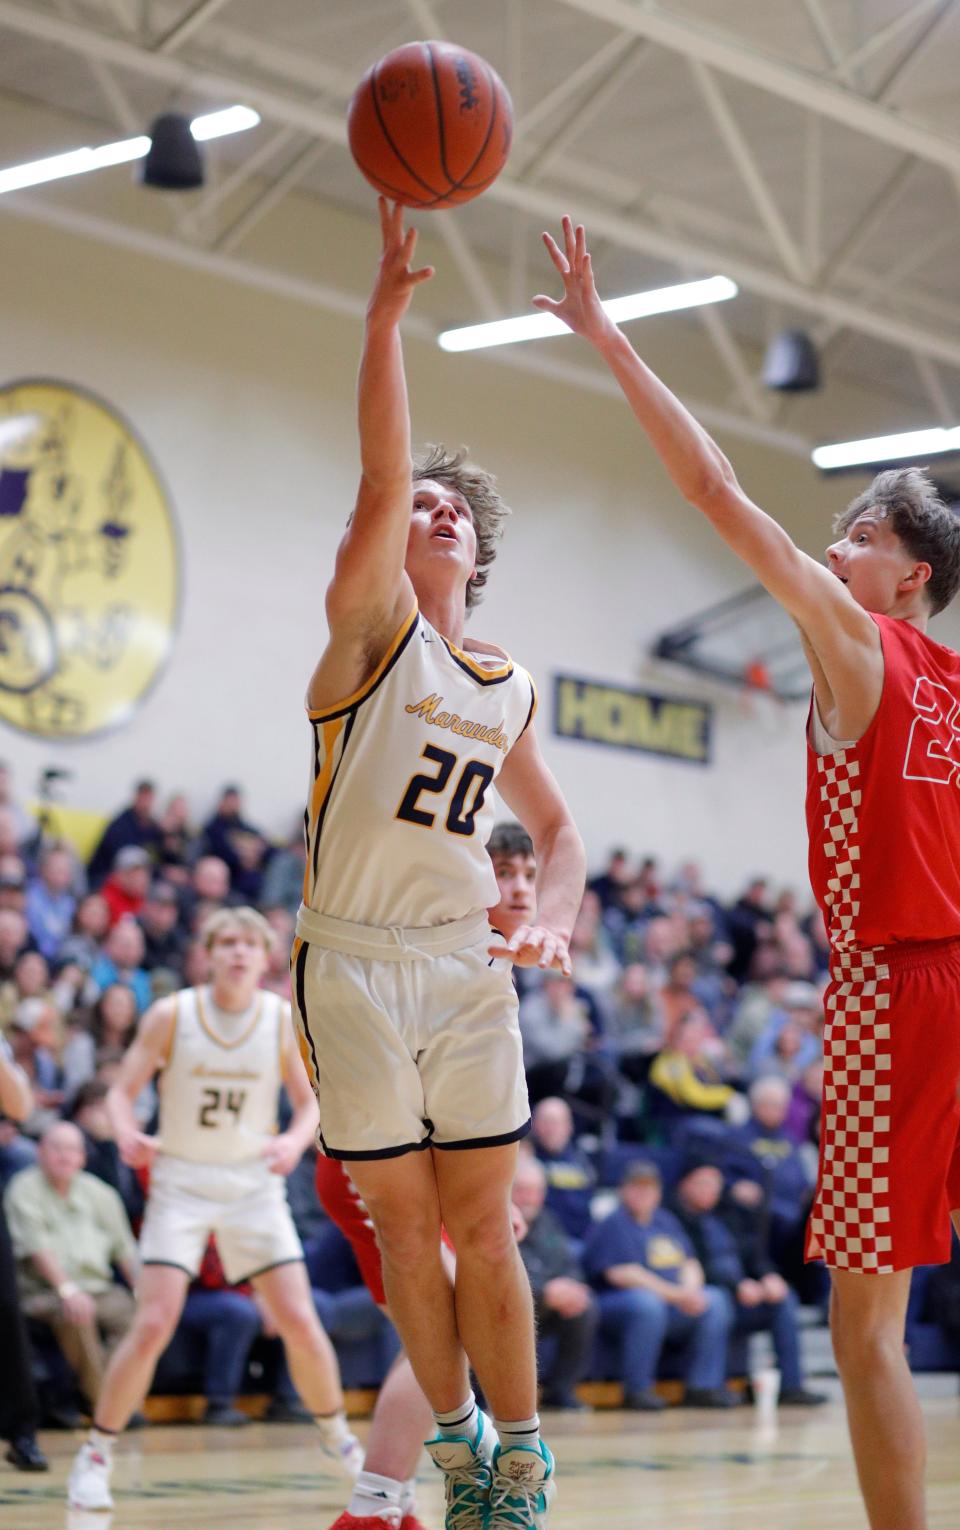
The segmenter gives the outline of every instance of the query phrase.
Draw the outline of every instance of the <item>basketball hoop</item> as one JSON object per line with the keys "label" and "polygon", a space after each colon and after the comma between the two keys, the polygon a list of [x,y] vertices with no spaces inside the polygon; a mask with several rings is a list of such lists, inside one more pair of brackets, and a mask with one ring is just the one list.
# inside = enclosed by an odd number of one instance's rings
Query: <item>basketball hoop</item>
{"label": "basketball hoop", "polygon": [[767,692],[771,692],[773,688],[769,668],[763,659],[756,657],[744,664],[743,677],[745,685],[752,689]]}

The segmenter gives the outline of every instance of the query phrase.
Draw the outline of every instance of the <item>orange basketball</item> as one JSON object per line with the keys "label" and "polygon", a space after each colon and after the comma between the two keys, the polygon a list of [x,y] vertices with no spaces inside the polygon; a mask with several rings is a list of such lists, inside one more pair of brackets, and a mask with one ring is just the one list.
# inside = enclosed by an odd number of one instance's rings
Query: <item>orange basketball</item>
{"label": "orange basketball", "polygon": [[512,139],[513,109],[508,91],[492,67],[475,54],[448,42],[431,41],[409,43],[389,53],[366,73],[353,93],[348,112],[348,143],[356,163],[371,185],[387,198],[415,208],[443,208],[467,202],[489,187],[505,165]]}

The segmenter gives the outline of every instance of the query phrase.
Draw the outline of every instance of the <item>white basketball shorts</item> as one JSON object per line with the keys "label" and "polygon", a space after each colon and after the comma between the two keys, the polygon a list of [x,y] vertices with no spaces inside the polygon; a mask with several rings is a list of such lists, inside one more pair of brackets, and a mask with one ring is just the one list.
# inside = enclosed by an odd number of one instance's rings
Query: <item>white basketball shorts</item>
{"label": "white basketball shorts", "polygon": [[497,1146],[517,1141],[529,1131],[530,1117],[511,963],[488,956],[492,935],[485,914],[422,930],[383,929],[347,923],[301,909],[292,956],[294,1014],[302,1053],[321,1111],[317,1145],[326,1156],[346,1160],[389,1158],[427,1147],[449,1150]]}
{"label": "white basketball shorts", "polygon": [[181,1268],[193,1278],[198,1274],[210,1234],[214,1234],[226,1278],[235,1285],[280,1265],[303,1260],[302,1246],[291,1217],[283,1177],[274,1174],[260,1161],[235,1165],[201,1164],[162,1153],[155,1161],[140,1239],[140,1258],[145,1265],[168,1265]]}

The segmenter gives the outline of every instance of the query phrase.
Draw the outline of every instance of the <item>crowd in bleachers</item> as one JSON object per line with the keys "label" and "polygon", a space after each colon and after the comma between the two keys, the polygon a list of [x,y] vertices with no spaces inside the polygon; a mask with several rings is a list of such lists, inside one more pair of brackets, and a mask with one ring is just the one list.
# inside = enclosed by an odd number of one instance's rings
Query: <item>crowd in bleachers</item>
{"label": "crowd in bleachers", "polygon": [[[813,1402],[801,1372],[797,1307],[825,1303],[825,1272],[803,1263],[803,1229],[815,1179],[822,1079],[822,999],[828,956],[822,922],[814,910],[757,876],[733,903],[712,895],[692,861],[673,873],[619,849],[589,884],[571,942],[573,974],[518,972],[521,1029],[534,1117],[514,1195],[528,1231],[521,1245],[539,1312],[547,1401],[574,1407],[576,1382],[589,1375],[619,1379],[629,1406],[653,1411],[663,1404],[653,1382],[673,1369],[698,1405],[729,1406],[728,1375],[746,1366],[744,1344],[761,1327],[772,1336],[787,1401]],[[266,985],[289,996],[288,957],[303,878],[304,852],[299,832],[279,846],[247,818],[241,790],[227,785],[207,821],[195,826],[182,793],[161,805],[153,782],[138,782],[131,802],[107,824],[86,864],[49,820],[42,831],[16,800],[7,771],[0,766],[0,1030],[33,1086],[34,1112],[19,1126],[0,1118],[0,1176],[16,1237],[16,1177],[34,1164],[51,1124],[70,1120],[81,1132],[87,1171],[115,1190],[134,1230],[142,1211],[144,1183],[118,1156],[104,1102],[119,1061],[151,999],[206,979],[207,954],[197,932],[210,911],[241,902],[260,908],[278,936]],[[279,1417],[297,1416],[297,1400],[269,1333],[269,1319],[249,1292],[227,1290],[213,1245],[157,1379],[159,1386],[204,1392],[210,1418],[242,1423],[233,1401],[250,1383],[251,1362]],[[347,1248],[319,1210],[306,1160],[289,1180],[291,1204],[305,1243],[319,1310],[347,1359],[345,1381],[376,1381],[389,1362],[396,1341],[387,1322],[364,1294]],[[72,1420],[81,1399],[40,1341],[49,1416]],[[148,1086],[137,1103],[138,1120],[147,1131],[156,1111],[156,1091]]]}

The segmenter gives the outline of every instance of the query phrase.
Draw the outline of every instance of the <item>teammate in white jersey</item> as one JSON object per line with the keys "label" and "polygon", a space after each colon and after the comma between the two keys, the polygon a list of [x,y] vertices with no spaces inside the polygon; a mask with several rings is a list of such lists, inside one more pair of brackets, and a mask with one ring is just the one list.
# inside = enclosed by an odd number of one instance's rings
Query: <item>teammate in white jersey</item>
{"label": "teammate in white jersey", "polygon": [[[294,1008],[320,1110],[319,1143],[326,1154],[344,1160],[377,1229],[389,1305],[439,1428],[428,1449],[447,1474],[447,1525],[462,1530],[543,1525],[553,1490],[553,1458],[539,1439],[532,1308],[528,1283],[513,1239],[509,1198],[519,1140],[530,1127],[511,962],[570,970],[567,945],[585,882],[583,847],[558,786],[543,762],[531,724],[536,699],[530,677],[497,648],[463,639],[467,609],[477,604],[506,511],[489,474],[437,449],[414,468],[399,326],[415,287],[433,272],[410,270],[416,234],[404,232],[402,210],[380,202],[383,255],[368,309],[359,385],[361,485],[326,598],[330,639],[309,684],[307,703],[313,734],[305,884],[293,960]],[[485,910],[497,903],[497,884],[483,846],[493,821],[492,783],[532,836],[539,866],[536,919],[493,946]],[[478,1415],[468,1377],[468,1355],[494,1413],[493,1426]],[[440,1259],[441,1222],[458,1250],[455,1289]]]}
{"label": "teammate in white jersey", "polygon": [[[259,987],[274,938],[269,926],[255,910],[242,908],[218,911],[207,920],[202,934],[210,959],[211,981],[206,987],[183,990],[155,1003],[145,1014],[107,1101],[121,1156],[131,1167],[150,1167],[151,1179],[140,1244],[142,1266],[134,1323],[109,1363],[90,1436],[76,1457],[67,1487],[72,1505],[79,1509],[109,1509],[113,1443],[148,1390],[158,1358],[174,1333],[191,1280],[197,1275],[210,1234],[215,1234],[225,1273],[230,1283],[252,1282],[281,1336],[294,1382],[317,1421],[322,1462],[337,1474],[354,1479],[363,1463],[359,1443],[346,1426],[337,1359],[316,1315],[300,1243],[288,1207],[284,1182],[313,1138],[317,1122],[316,1106],[300,1058],[286,1002]],[[159,1071],[159,1135],[148,1137],[138,1130],[132,1106],[144,1085]],[[285,1086],[294,1112],[288,1130],[277,1134],[277,1103],[281,1085]]]}

